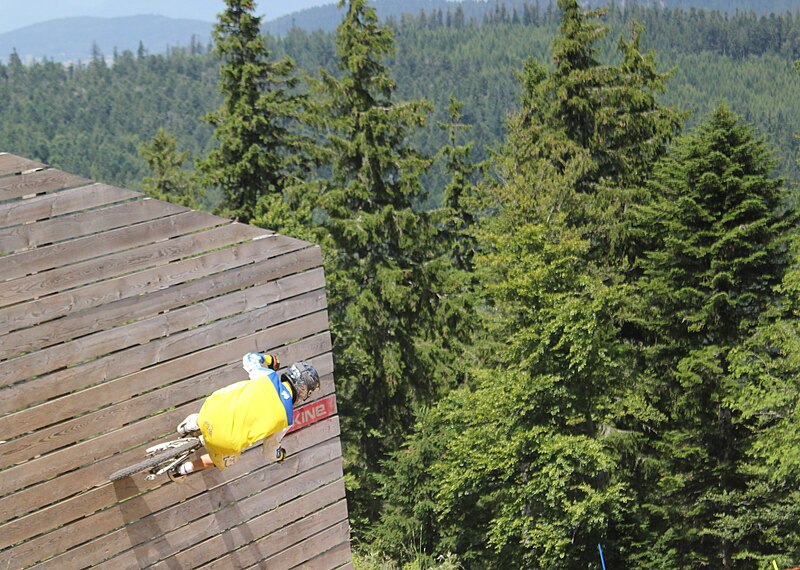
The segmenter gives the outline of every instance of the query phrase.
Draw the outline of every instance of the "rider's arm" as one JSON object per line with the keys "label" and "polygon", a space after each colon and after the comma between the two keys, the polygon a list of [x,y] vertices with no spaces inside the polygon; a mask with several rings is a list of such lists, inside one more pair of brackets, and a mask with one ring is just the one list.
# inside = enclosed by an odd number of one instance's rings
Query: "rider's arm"
{"label": "rider's arm", "polygon": [[267,374],[269,370],[278,371],[280,365],[277,355],[265,353],[248,353],[243,356],[242,363],[243,368],[248,374],[251,380]]}
{"label": "rider's arm", "polygon": [[262,452],[265,459],[275,461],[277,457],[276,452],[280,445],[283,438],[290,428],[288,426],[264,439],[262,448]]}

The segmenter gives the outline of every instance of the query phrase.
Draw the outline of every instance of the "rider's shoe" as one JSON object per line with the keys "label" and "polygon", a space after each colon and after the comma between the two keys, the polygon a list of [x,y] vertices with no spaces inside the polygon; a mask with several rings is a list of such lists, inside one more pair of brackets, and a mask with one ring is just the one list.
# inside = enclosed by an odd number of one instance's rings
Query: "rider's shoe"
{"label": "rider's shoe", "polygon": [[187,476],[178,472],[178,467],[177,467],[167,472],[169,479],[174,482],[181,484],[186,480]]}
{"label": "rider's shoe", "polygon": [[182,438],[190,434],[195,434],[199,432],[199,428],[197,422],[199,414],[195,413],[188,416],[178,425],[176,431]]}

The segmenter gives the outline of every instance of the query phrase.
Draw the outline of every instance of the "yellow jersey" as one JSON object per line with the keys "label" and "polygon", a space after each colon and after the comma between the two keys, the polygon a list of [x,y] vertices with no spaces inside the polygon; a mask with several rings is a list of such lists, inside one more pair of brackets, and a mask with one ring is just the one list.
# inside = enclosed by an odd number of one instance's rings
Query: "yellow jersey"
{"label": "yellow jersey", "polygon": [[215,466],[221,470],[235,463],[243,450],[291,425],[293,417],[293,407],[291,393],[281,382],[276,372],[262,367],[263,375],[227,386],[211,394],[204,403],[199,413],[198,424],[203,436],[205,446]]}

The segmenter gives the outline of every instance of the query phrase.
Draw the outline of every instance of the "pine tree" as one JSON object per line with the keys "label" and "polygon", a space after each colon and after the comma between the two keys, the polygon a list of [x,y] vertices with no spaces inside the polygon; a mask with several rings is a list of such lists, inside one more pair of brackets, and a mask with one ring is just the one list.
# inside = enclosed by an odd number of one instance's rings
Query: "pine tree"
{"label": "pine tree", "polygon": [[452,361],[440,363],[441,374],[458,377],[458,384],[469,380],[469,371],[475,358],[474,346],[482,328],[478,308],[481,304],[478,281],[476,277],[474,260],[477,248],[476,231],[476,212],[481,208],[477,181],[485,166],[474,163],[472,157],[473,143],[460,144],[469,127],[461,122],[461,103],[451,97],[449,108],[450,120],[439,124],[441,129],[448,131],[448,142],[440,151],[440,158],[450,179],[444,189],[444,204],[430,213],[437,228],[437,258],[428,265],[438,286],[437,295],[437,313],[430,337],[430,342],[443,349]]}
{"label": "pine tree", "polygon": [[770,176],[771,162],[763,143],[723,105],[695,134],[680,141],[675,151],[659,167],[653,188],[659,200],[643,211],[641,224],[657,237],[657,244],[643,257],[641,289],[650,312],[646,316],[651,344],[649,359],[652,377],[659,379],[651,396],[666,419],[652,426],[658,471],[645,508],[650,510],[653,541],[646,556],[650,567],[707,565],[728,569],[735,566],[746,530],[729,524],[754,477],[743,468],[753,427],[735,407],[741,387],[742,368],[732,366],[732,356],[757,330],[760,321],[777,300],[775,288],[780,284],[789,265],[788,237],[795,216],[785,208],[785,190],[781,181]]}
{"label": "pine tree", "polygon": [[462,123],[462,103],[451,96],[448,109],[450,122],[440,124],[440,128],[448,132],[448,143],[441,149],[441,154],[446,163],[446,168],[451,178],[444,191],[444,201],[442,211],[442,239],[447,242],[445,249],[450,253],[457,269],[467,273],[474,273],[474,255],[476,247],[475,237],[471,234],[476,222],[475,210],[478,206],[476,201],[477,193],[475,178],[479,167],[472,162],[473,144],[459,145],[462,131],[468,130],[469,126]]}
{"label": "pine tree", "polygon": [[[728,494],[727,508],[714,521],[715,535],[733,536],[736,545],[735,560],[752,562],[753,566],[766,567],[775,559],[781,568],[791,566],[800,558],[800,530],[796,522],[800,517],[800,454],[796,445],[800,434],[800,330],[797,319],[799,305],[797,293],[798,268],[795,260],[787,274],[782,291],[790,297],[781,311],[773,311],[751,337],[729,352],[730,374],[734,387],[730,399],[732,418],[746,429],[746,439],[741,443],[745,452],[736,470],[744,486],[737,492]],[[797,260],[797,243],[793,258]]]}
{"label": "pine tree", "polygon": [[[461,137],[468,127],[461,122],[461,104],[452,97],[449,108],[450,122],[440,124],[440,128],[448,132],[448,144],[441,149],[440,155],[451,178],[445,190],[443,206],[432,213],[438,228],[439,256],[428,265],[438,286],[438,310],[430,342],[444,349],[452,361],[438,364],[444,371],[458,377],[460,385],[471,381],[469,373],[476,359],[474,345],[481,325],[477,309],[480,302],[474,270],[474,260],[477,244],[473,234],[478,191],[475,180],[481,168],[471,160],[472,144],[460,145]],[[379,524],[371,529],[370,535],[377,540],[372,547],[401,560],[410,560],[424,567],[434,566],[440,555],[450,560],[452,548],[441,548],[442,541],[451,544],[456,537],[442,533],[437,518],[438,481],[427,472],[429,466],[446,450],[446,442],[457,433],[456,424],[443,417],[444,405],[431,409],[424,407],[418,411],[413,432],[405,441],[404,448],[391,453],[390,470],[376,475],[384,504]],[[458,540],[467,543],[466,537],[480,539],[469,530],[476,527],[468,526],[459,530]]]}
{"label": "pine tree", "polygon": [[178,152],[177,147],[177,141],[173,135],[160,128],[149,143],[141,145],[139,152],[147,163],[152,175],[142,179],[142,189],[149,195],[154,198],[180,204],[195,209],[199,209],[202,193],[197,187],[197,181],[193,174],[184,169],[188,156],[188,151]]}
{"label": "pine tree", "polygon": [[294,90],[297,80],[293,75],[294,63],[290,58],[273,61],[260,33],[260,17],[254,16],[255,4],[252,0],[226,0],[226,6],[214,28],[214,54],[221,59],[219,87],[224,99],[223,106],[203,117],[215,130],[214,137],[218,144],[199,165],[208,185],[224,190],[224,199],[219,208],[221,214],[247,222],[251,220],[258,197],[267,194],[279,194],[303,164],[303,142],[298,133],[297,121],[302,99]]}
{"label": "pine tree", "polygon": [[[626,242],[633,221],[627,217],[655,160],[677,128],[679,116],[655,102],[664,77],[656,72],[654,58],[639,53],[636,40],[621,43],[622,62],[615,66],[598,63],[595,44],[603,32],[592,20],[597,13],[582,13],[575,1],[561,0],[562,30],[553,47],[554,70],[530,60],[521,74],[523,89],[520,111],[510,120],[508,140],[494,160],[498,182],[489,187],[484,210],[492,213],[481,222],[476,263],[487,305],[488,336],[474,371],[480,383],[473,391],[460,390],[438,404],[424,432],[410,439],[408,448],[395,458],[397,468],[386,481],[386,495],[399,497],[413,475],[421,490],[437,489],[435,501],[419,500],[420,505],[435,504],[436,538],[431,555],[454,552],[470,567],[523,568],[597,567],[597,543],[610,547],[609,563],[622,558],[618,532],[627,521],[630,495],[625,474],[620,472],[622,442],[630,437],[618,425],[640,412],[621,403],[636,385],[636,356],[620,329],[630,308],[632,287],[627,274],[631,245]],[[398,499],[387,511],[387,529],[399,535]],[[408,518],[429,527],[431,514],[419,508]],[[426,434],[447,433],[443,442],[432,441]]]}
{"label": "pine tree", "polygon": [[432,399],[450,376],[436,377],[437,363],[449,361],[429,338],[436,311],[438,286],[429,263],[437,258],[436,229],[429,213],[415,211],[413,205],[425,199],[419,176],[428,169],[431,161],[406,143],[413,129],[424,124],[429,106],[423,101],[396,103],[391,99],[395,86],[384,61],[394,47],[391,31],[380,26],[374,9],[363,0],[350,1],[336,38],[341,77],[324,73],[321,81],[327,95],[327,141],[333,169],[320,200],[325,228],[331,239],[326,266],[331,327],[336,358],[337,388],[343,421],[342,430],[351,503],[351,516],[357,533],[367,528],[364,521],[376,519],[380,504],[373,494],[376,487],[375,476],[388,450],[395,449],[413,423],[413,407]]}

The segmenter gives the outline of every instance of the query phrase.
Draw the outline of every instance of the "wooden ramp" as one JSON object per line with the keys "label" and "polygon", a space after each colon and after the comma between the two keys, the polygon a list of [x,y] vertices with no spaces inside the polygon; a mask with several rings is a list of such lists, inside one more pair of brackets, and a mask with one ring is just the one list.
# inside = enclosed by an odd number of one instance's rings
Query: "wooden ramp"
{"label": "wooden ramp", "polygon": [[[318,246],[149,198],[139,193],[92,182],[8,153],[0,153],[0,441],[0,543],[0,566],[3,570],[21,568],[221,568],[318,569],[352,568],[322,264]],[[245,378],[240,359],[244,353],[257,350],[277,353],[284,364],[300,359],[310,360],[322,374],[322,391],[295,413],[295,428],[284,440],[289,456],[283,464],[266,463],[259,448],[246,451],[237,465],[223,472],[213,469],[192,476],[182,485],[163,480],[148,482],[140,475],[109,484],[108,474],[142,459],[144,448],[173,435],[176,424],[199,407],[210,392]]]}

